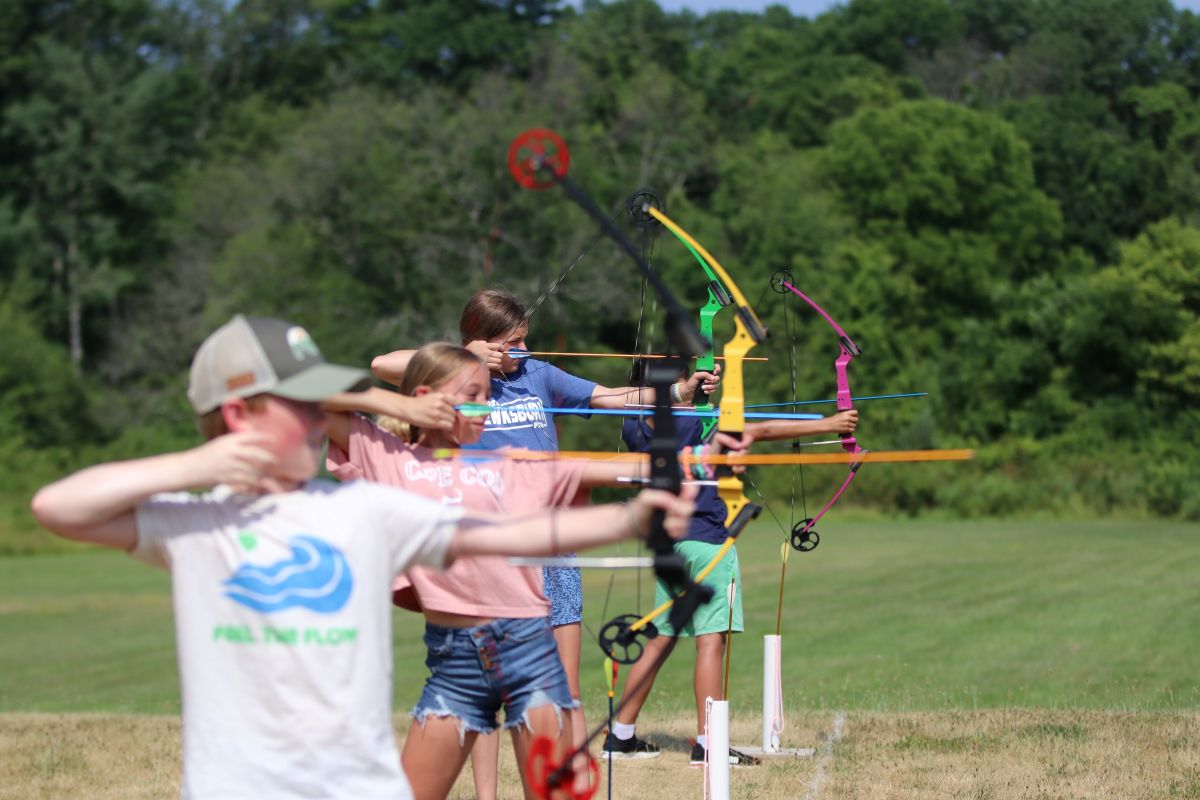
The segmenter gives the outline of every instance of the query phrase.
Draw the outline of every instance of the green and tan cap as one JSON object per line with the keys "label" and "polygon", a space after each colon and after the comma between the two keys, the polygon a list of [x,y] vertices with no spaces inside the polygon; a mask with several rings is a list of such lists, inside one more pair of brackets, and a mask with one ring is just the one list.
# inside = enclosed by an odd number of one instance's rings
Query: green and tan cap
{"label": "green and tan cap", "polygon": [[345,391],[363,391],[371,385],[370,374],[365,370],[326,363],[312,337],[304,328],[279,319],[238,315],[209,336],[198,349],[191,365],[188,398],[196,414],[204,414],[217,408],[227,399],[267,393],[292,400],[316,402]]}

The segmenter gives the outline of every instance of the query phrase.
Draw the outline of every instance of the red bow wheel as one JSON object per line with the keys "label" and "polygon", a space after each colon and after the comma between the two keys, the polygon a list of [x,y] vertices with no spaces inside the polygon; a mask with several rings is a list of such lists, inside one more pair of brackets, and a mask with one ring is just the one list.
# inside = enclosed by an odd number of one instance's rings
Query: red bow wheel
{"label": "red bow wheel", "polygon": [[[588,758],[589,780],[587,788],[580,790],[575,789],[575,770],[570,767],[565,768],[555,760],[556,739],[546,736],[539,736],[532,742],[526,764],[526,772],[531,788],[540,800],[551,800],[552,793],[558,793],[558,797],[567,797],[571,800],[591,800],[599,788],[599,768],[597,760],[589,754]],[[553,779],[556,785],[550,785]]]}
{"label": "red bow wheel", "polygon": [[527,130],[517,136],[510,146],[508,154],[508,168],[517,183],[524,188],[542,190],[550,188],[567,175],[570,161],[570,152],[565,142],[554,130],[539,128]]}

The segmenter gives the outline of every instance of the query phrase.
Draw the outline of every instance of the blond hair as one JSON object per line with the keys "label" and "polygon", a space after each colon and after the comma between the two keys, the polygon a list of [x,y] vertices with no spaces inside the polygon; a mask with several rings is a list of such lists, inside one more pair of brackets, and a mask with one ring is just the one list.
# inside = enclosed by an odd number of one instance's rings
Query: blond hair
{"label": "blond hair", "polygon": [[[416,351],[406,367],[399,389],[401,394],[412,396],[420,386],[436,387],[447,381],[467,366],[484,364],[475,354],[463,347],[445,342],[433,342],[425,345]],[[376,419],[378,426],[411,443],[416,441],[420,433],[420,428],[392,417],[381,416]]]}
{"label": "blond hair", "polygon": [[512,293],[499,289],[485,289],[477,292],[467,301],[460,316],[460,333],[463,344],[478,340],[489,340],[510,333],[525,323],[528,315],[524,306]]}

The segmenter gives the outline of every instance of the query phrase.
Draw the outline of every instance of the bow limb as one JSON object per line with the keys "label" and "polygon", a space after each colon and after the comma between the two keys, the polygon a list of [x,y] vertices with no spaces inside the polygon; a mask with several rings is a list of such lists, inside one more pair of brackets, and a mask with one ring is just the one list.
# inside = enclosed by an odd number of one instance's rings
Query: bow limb
{"label": "bow limb", "polygon": [[[714,348],[713,321],[717,313],[723,308],[731,304],[732,300],[728,292],[703,256],[698,252],[692,241],[680,235],[678,229],[671,229],[672,233],[691,254],[709,279],[706,288],[707,301],[698,311],[699,329],[702,336],[708,344],[707,350],[696,360],[695,367],[697,371],[714,372],[716,358]],[[652,208],[662,211],[664,206],[660,198],[651,190],[640,190],[631,197],[628,204],[630,216],[638,226],[643,227],[658,221],[650,212]],[[710,398],[700,389],[701,402],[694,404],[697,411],[711,411],[713,407]],[[701,428],[703,438],[707,439],[718,422],[715,418],[703,421]]]}
{"label": "bow limb", "polygon": [[[721,309],[731,304],[732,300],[728,291],[711,267],[705,257],[701,255],[691,238],[681,235],[682,230],[677,226],[667,228],[683,245],[689,251],[709,279],[706,289],[707,301],[698,311],[700,332],[710,344],[707,350],[695,363],[696,370],[711,372],[715,370],[715,340],[713,334],[713,322],[716,315]],[[706,440],[718,422],[716,418],[702,422],[702,435]],[[705,394],[703,403],[696,404],[696,410],[707,411],[713,408],[710,398]],[[650,208],[655,207],[661,211],[660,207],[654,206],[646,199],[641,210],[648,218],[655,218],[650,213]]]}
{"label": "bow limb", "polygon": [[[750,350],[769,336],[768,332],[737,285],[717,260],[690,235],[658,209],[650,208],[647,212],[697,252],[724,281],[737,305],[734,337],[723,346],[726,368],[722,381],[723,389],[718,431],[740,437],[745,427],[745,403],[743,369],[744,359]],[[730,506],[729,499],[723,494],[730,512],[729,525],[743,503],[736,509]],[[736,479],[739,494],[741,490],[741,479]]]}

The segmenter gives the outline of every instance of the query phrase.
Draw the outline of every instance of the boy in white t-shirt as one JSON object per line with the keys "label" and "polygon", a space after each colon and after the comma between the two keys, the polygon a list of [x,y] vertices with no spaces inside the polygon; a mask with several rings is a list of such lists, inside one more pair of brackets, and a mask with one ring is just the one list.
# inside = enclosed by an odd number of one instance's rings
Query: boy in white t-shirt
{"label": "boy in white t-shirt", "polygon": [[[668,531],[675,537],[686,531],[692,500],[646,490],[627,506],[607,506],[499,520],[364,481],[343,485],[314,480],[325,426],[319,402],[339,392],[362,390],[370,383],[366,372],[326,363],[305,329],[280,320],[237,316],[203,342],[192,363],[188,394],[208,443],[187,451],[91,467],[45,487],[32,499],[33,512],[42,525],[60,536],[126,550],[141,560],[171,572],[183,705],[184,764],[182,794],[184,798],[409,798],[412,793],[399,765],[391,721],[391,588],[394,577],[412,565],[447,566],[458,556],[485,554],[540,555],[598,545],[646,531],[653,508],[666,510]],[[213,486],[203,495],[183,491]]]}

